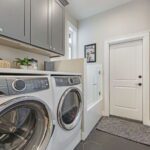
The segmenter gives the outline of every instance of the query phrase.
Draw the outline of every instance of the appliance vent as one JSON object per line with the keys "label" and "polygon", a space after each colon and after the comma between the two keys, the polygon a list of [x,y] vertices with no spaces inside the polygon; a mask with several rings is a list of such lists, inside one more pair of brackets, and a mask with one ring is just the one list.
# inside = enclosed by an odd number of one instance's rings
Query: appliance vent
{"label": "appliance vent", "polygon": [[65,6],[67,6],[69,3],[67,0],[58,0]]}

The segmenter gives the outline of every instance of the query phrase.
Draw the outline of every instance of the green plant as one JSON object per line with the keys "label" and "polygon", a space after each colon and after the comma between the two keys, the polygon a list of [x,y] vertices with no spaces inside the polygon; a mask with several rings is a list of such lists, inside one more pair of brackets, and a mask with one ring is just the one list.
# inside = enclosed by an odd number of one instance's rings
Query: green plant
{"label": "green plant", "polygon": [[15,60],[16,64],[17,64],[25,66],[29,66],[30,64],[30,59],[26,58],[20,59],[21,58],[16,58],[16,62]]}

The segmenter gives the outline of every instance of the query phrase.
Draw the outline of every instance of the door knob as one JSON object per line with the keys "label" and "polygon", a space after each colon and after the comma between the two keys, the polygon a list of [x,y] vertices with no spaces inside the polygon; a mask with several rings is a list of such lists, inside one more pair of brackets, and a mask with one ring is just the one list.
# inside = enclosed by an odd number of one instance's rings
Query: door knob
{"label": "door knob", "polygon": [[142,78],[142,76],[140,75],[137,77]]}
{"label": "door knob", "polygon": [[142,83],[138,83],[139,86],[142,86]]}

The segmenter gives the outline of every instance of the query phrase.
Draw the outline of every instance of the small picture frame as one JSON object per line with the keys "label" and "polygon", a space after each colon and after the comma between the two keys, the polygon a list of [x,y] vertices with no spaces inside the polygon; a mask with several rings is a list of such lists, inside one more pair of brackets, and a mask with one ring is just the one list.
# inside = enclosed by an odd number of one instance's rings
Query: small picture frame
{"label": "small picture frame", "polygon": [[96,43],[93,44],[85,45],[85,58],[87,58],[87,63],[92,63],[96,62]]}

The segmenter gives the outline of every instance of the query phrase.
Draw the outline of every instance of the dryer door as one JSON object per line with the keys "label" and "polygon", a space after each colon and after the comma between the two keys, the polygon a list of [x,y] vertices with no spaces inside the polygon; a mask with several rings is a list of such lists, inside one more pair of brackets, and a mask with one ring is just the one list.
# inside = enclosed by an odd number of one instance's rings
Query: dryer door
{"label": "dryer door", "polygon": [[58,111],[57,113],[59,125],[64,129],[66,130],[70,130],[74,129],[79,122],[81,118],[82,108],[82,104],[81,91],[80,93],[79,89],[75,88],[69,88],[69,89],[65,91],[59,103],[58,107]]}
{"label": "dryer door", "polygon": [[0,106],[0,150],[42,150],[46,149],[47,146],[50,141],[51,135],[52,135],[53,125],[52,120],[51,113],[48,107],[39,100],[34,97],[19,97],[21,98],[14,99]]}

